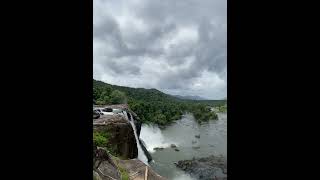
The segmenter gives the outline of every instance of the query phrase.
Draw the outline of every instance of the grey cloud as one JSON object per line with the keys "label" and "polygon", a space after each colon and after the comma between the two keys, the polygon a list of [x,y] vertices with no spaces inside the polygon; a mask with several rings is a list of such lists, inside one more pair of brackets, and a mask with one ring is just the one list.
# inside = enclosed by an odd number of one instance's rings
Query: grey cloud
{"label": "grey cloud", "polygon": [[[173,0],[153,1],[145,0],[137,1],[107,1],[103,4],[101,0],[95,0],[96,5],[94,11],[94,16],[101,21],[94,21],[94,55],[94,64],[102,68],[95,68],[95,77],[102,77],[104,73],[118,80],[107,83],[126,82],[130,82],[130,84],[138,84],[143,87],[153,87],[168,92],[178,92],[185,95],[202,95],[208,98],[222,98],[226,96],[227,62],[226,9],[226,0]],[[173,42],[178,35],[179,30],[192,27],[196,32],[198,38],[193,40],[186,39],[182,36],[181,41]],[[136,27],[122,28],[119,18],[129,18],[129,21],[138,21],[144,23],[144,30],[137,30]],[[224,82],[217,85],[203,85],[208,81],[208,77],[203,77],[203,72],[207,72],[211,75],[218,75],[218,78]],[[195,84],[201,84],[201,87],[195,88]],[[101,13],[105,11],[110,14]],[[122,10],[126,12],[121,14]],[[149,73],[153,71],[156,73]]]}
{"label": "grey cloud", "polygon": [[140,73],[140,68],[137,66],[126,63],[122,63],[118,61],[112,61],[105,67],[108,67],[109,70],[114,72],[116,74],[126,74],[139,75]]}

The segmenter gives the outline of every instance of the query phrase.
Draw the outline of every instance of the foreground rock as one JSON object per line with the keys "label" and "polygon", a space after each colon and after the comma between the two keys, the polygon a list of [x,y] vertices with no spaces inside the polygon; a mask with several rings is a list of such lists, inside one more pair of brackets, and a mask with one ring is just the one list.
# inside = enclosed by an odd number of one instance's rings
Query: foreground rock
{"label": "foreground rock", "polygon": [[210,157],[196,159],[179,161],[178,163],[175,163],[177,167],[188,173],[192,176],[200,180],[206,180],[223,179],[227,179],[227,160],[222,157],[208,156]]}
{"label": "foreground rock", "polygon": [[141,161],[137,159],[122,160],[109,154],[104,148],[94,146],[93,151],[94,156],[93,161],[93,180],[119,180],[128,178],[130,180],[144,180],[146,176],[148,180],[167,180],[158,174],[145,164]]}
{"label": "foreground rock", "polygon": [[110,149],[116,154],[120,157],[124,158],[125,159],[129,159],[136,158],[138,155],[138,151],[135,137],[133,129],[131,125],[123,116],[119,115],[106,115],[98,119],[94,119],[94,121],[93,125],[94,131],[106,133],[110,135],[108,142],[107,148]]}
{"label": "foreground rock", "polygon": [[119,180],[121,179],[121,175],[111,156],[105,149],[98,147],[97,148],[94,144],[93,153],[93,179],[100,180],[105,180],[114,179]]}
{"label": "foreground rock", "polygon": [[[100,116],[93,119],[93,131],[104,135],[107,140],[103,144],[98,141],[94,141],[93,148],[93,180],[118,180],[122,179],[137,180],[145,180],[145,177],[150,180],[162,180],[166,179],[162,177],[141,161],[137,159],[138,151],[135,134],[130,122],[134,122],[137,132],[138,138],[141,130],[141,124],[137,115],[129,109],[125,103],[120,105],[102,106],[99,108],[108,108],[112,109],[113,114]],[[145,147],[145,144],[139,137],[138,140],[149,161],[151,161],[152,157]],[[97,147],[98,144],[106,147]]]}
{"label": "foreground rock", "polygon": [[145,180],[145,175],[147,180],[165,180],[167,179],[163,177],[158,174],[154,171],[148,166],[139,160],[137,159],[131,159],[129,160],[117,160],[117,164],[123,168],[128,174],[130,180]]}

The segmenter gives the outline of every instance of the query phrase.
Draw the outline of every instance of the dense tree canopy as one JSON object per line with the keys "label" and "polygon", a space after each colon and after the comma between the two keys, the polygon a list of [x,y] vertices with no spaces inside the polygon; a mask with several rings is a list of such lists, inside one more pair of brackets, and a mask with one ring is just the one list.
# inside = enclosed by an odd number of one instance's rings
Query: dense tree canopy
{"label": "dense tree canopy", "polygon": [[129,107],[138,115],[143,123],[155,123],[160,125],[164,125],[174,121],[180,119],[183,113],[188,112],[192,113],[197,121],[207,121],[211,119],[217,119],[217,115],[213,112],[212,112],[208,106],[223,106],[226,104],[226,100],[183,100],[154,89],[132,88],[120,86],[111,85],[100,81],[93,80],[93,99],[96,104],[102,105],[109,104],[113,104],[128,103]]}

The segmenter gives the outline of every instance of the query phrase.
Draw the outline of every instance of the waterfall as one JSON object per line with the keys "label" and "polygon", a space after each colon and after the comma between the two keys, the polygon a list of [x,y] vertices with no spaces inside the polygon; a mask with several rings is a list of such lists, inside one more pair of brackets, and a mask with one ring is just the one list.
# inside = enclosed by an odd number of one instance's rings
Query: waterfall
{"label": "waterfall", "polygon": [[125,117],[130,123],[134,131],[134,133],[135,137],[138,150],[138,159],[142,161],[143,162],[148,165],[148,160],[142,149],[140,143],[138,135],[137,137],[137,132],[133,117],[129,112],[130,116],[130,120],[129,118],[126,111],[123,111],[123,113]]}
{"label": "waterfall", "polygon": [[140,137],[144,140],[146,145],[147,145],[147,150],[152,153],[155,152],[154,148],[158,147],[165,148],[170,147],[171,143],[172,144],[178,145],[180,143],[172,141],[167,138],[164,137],[161,130],[160,130],[158,126],[148,125],[144,125],[141,129]]}

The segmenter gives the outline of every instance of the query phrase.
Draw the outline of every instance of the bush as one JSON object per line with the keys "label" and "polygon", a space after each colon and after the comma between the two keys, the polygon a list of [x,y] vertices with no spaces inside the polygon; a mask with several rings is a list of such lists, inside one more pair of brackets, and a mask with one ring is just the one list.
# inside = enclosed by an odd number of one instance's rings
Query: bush
{"label": "bush", "polygon": [[121,174],[121,180],[129,180],[129,175],[127,171],[121,167],[119,165],[119,169]]}
{"label": "bush", "polygon": [[106,147],[108,142],[109,136],[109,134],[107,133],[93,132],[93,141],[96,146],[102,147]]}

